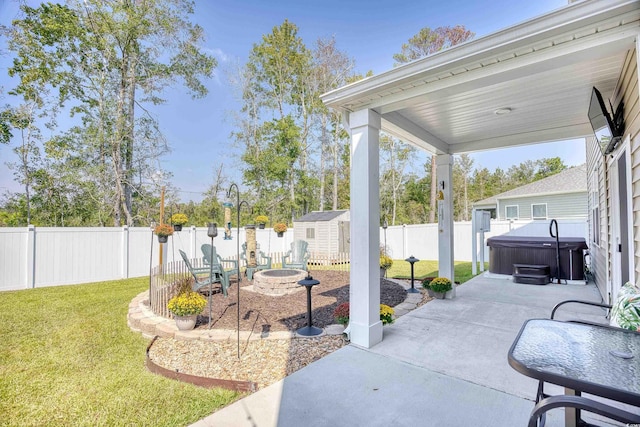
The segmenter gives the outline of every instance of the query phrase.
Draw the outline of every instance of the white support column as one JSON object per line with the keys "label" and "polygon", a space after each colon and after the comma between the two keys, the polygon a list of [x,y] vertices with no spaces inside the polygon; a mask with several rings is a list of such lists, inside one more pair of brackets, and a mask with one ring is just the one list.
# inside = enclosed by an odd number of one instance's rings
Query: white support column
{"label": "white support column", "polygon": [[452,181],[453,157],[450,155],[436,155],[438,199],[438,248],[439,276],[448,278],[452,281],[453,287],[452,291],[447,294],[447,298],[454,298],[456,293],[456,288],[454,280],[454,251],[453,218]]}
{"label": "white support column", "polygon": [[380,223],[379,196],[379,132],[381,125],[380,115],[371,110],[361,110],[350,114],[349,121],[351,132],[350,215],[351,219],[350,242],[351,261],[350,284],[350,320],[349,324],[351,343],[368,348],[382,341],[383,328],[379,317],[380,289],[379,249],[380,245],[379,227]]}

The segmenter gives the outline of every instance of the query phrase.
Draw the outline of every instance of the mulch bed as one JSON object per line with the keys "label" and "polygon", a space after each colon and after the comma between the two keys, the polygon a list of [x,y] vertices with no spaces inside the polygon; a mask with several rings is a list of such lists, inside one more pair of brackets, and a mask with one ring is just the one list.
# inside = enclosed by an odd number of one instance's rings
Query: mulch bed
{"label": "mulch bed", "polygon": [[[306,291],[302,285],[297,293],[281,296],[269,296],[241,288],[252,284],[244,277],[241,283],[240,298],[240,330],[258,333],[266,333],[272,331],[293,331],[307,324],[306,312],[307,308]],[[322,328],[335,323],[333,312],[338,305],[349,300],[349,273],[337,271],[311,271],[313,278],[321,282],[312,288],[312,325]],[[212,300],[212,328],[234,330],[237,326],[237,296],[238,288],[236,280],[232,278],[229,294],[226,298],[219,292],[214,292]],[[393,307],[403,302],[406,297],[406,291],[402,286],[381,278],[381,303]],[[197,328],[208,328],[209,309],[208,306],[198,320]]]}

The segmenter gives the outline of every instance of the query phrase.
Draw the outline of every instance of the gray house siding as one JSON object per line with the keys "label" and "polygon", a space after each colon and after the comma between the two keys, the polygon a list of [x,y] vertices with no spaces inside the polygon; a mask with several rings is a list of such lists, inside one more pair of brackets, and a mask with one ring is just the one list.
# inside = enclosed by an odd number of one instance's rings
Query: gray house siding
{"label": "gray house siding", "polygon": [[587,218],[588,208],[587,191],[572,193],[540,195],[506,199],[498,199],[497,219],[506,220],[506,206],[518,206],[518,219],[525,220],[532,220],[532,205],[539,204],[547,204],[547,219],[557,218],[568,219],[583,219]]}

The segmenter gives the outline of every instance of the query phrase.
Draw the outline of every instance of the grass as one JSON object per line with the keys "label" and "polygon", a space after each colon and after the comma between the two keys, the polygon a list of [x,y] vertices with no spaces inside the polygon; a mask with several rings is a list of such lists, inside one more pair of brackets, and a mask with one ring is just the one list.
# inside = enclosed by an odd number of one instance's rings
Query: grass
{"label": "grass", "polygon": [[240,394],[220,389],[205,389],[171,380],[149,373],[144,366],[145,351],[149,341],[127,327],[126,318],[129,303],[133,297],[148,288],[148,277],[90,284],[43,288],[0,293],[0,332],[2,339],[0,354],[0,425],[43,426],[94,426],[98,425],[121,426],[178,426],[193,423],[237,399]]}
{"label": "grass", "polygon": [[[414,264],[414,276],[416,280],[420,280],[426,277],[434,277],[438,276],[438,261],[428,260],[421,260]],[[395,260],[392,266],[387,272],[387,277],[406,279],[411,279],[410,264],[403,260]],[[472,263],[458,261],[454,263],[454,278],[456,282],[463,283],[474,277],[472,273]],[[488,270],[488,263],[485,263],[485,269]]]}

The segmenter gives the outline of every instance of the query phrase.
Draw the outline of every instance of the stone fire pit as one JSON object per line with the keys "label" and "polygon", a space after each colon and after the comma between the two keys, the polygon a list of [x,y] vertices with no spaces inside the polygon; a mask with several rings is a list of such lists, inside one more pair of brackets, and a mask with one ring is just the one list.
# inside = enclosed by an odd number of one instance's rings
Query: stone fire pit
{"label": "stone fire pit", "polygon": [[303,270],[291,269],[274,269],[270,270],[264,270],[256,272],[253,276],[253,285],[256,292],[267,295],[278,296],[290,294],[304,289],[304,286],[298,285],[298,281],[302,280],[307,276],[307,272]]}

